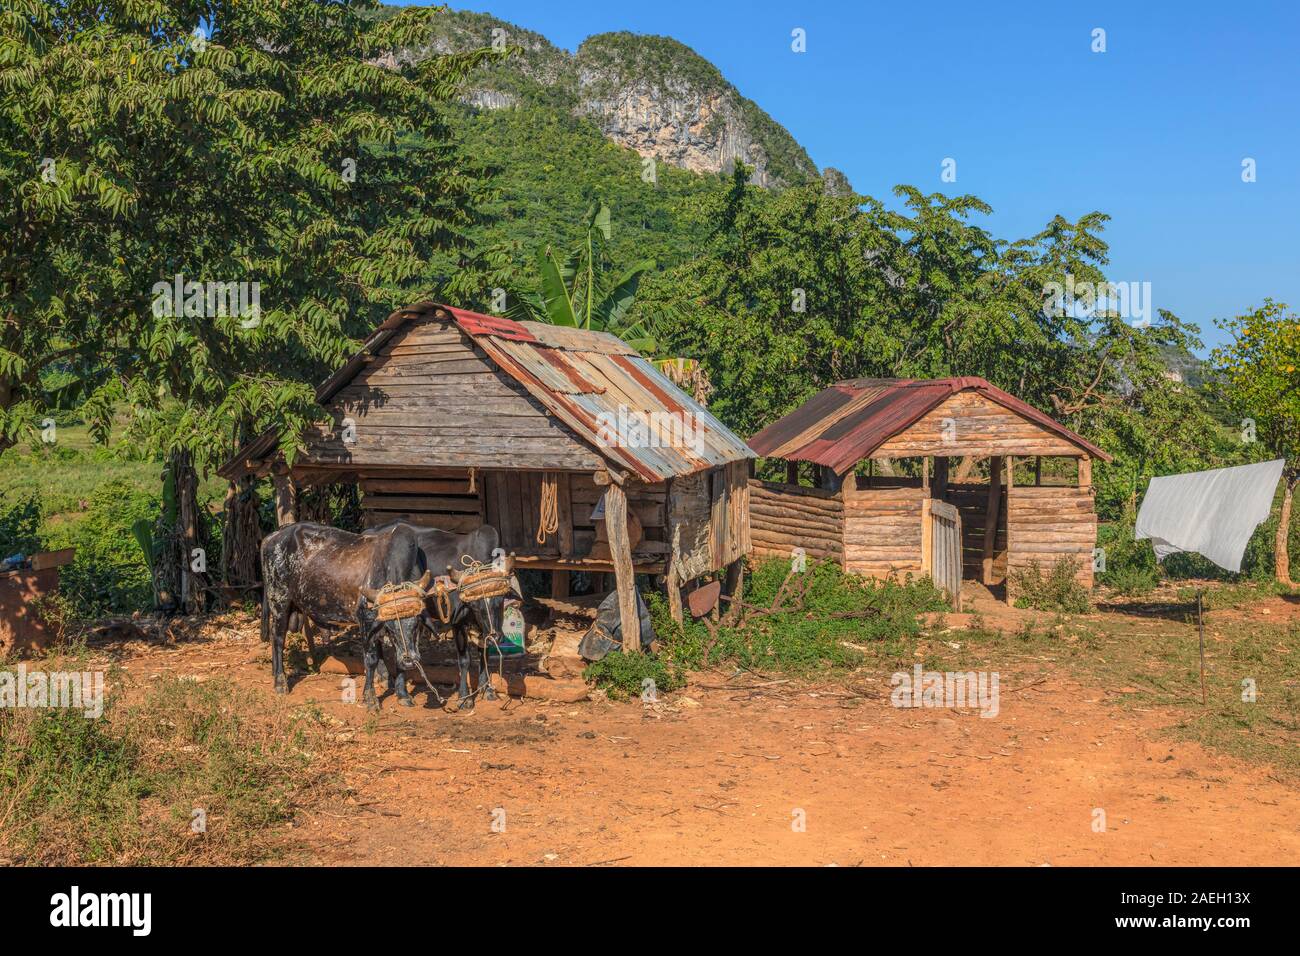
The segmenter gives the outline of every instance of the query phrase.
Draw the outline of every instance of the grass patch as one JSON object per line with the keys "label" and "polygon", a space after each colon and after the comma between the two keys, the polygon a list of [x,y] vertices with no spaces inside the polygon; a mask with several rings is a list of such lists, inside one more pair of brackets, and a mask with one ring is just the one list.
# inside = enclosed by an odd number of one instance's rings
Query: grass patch
{"label": "grass patch", "polygon": [[[0,708],[0,855],[14,862],[35,865],[115,864],[120,865],[244,864],[268,861],[280,855],[274,831],[293,819],[295,812],[331,786],[316,749],[324,738],[324,717],[315,709],[265,711],[254,695],[225,681],[156,680],[138,704],[126,706],[110,694],[102,717],[88,720],[79,709]],[[28,670],[87,670],[86,660],[73,656],[28,663]],[[194,832],[197,811],[202,811],[205,831]]]}
{"label": "grass patch", "polygon": [[726,664],[750,671],[807,676],[845,673],[870,662],[899,661],[910,655],[920,632],[917,614],[948,607],[929,579],[881,582],[846,574],[834,565],[818,562],[786,583],[790,562],[773,558],[750,567],[743,596],[747,605],[771,609],[785,583],[778,612],[751,616],[740,625],[718,624],[713,634],[705,622],[688,620],[679,625],[671,619],[663,596],[648,595],[648,604],[661,647],[658,656],[613,654],[588,668],[585,675],[617,696],[639,695],[645,678],[653,679],[659,692],[683,686],[687,672]]}

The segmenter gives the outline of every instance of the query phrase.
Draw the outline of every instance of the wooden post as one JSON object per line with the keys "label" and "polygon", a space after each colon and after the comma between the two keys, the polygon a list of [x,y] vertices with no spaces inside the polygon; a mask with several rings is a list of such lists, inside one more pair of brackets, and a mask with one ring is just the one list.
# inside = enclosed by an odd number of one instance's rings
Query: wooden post
{"label": "wooden post", "polygon": [[1092,485],[1092,464],[1090,456],[1085,455],[1080,458],[1078,464],[1078,487],[1081,489],[1089,489]]}
{"label": "wooden post", "polygon": [[670,557],[665,579],[665,583],[670,614],[673,621],[679,624],[683,622],[683,610],[681,585],[678,581],[676,567]]}
{"label": "wooden post", "polygon": [[1007,533],[1008,573],[1005,590],[1006,603],[1011,606],[1014,602],[1010,569],[1013,541],[1013,531],[1011,517],[1011,504],[1012,490],[1014,486],[1015,456],[1006,456],[1006,475],[1005,482],[1007,501],[1007,516],[1006,521]]}
{"label": "wooden post", "polygon": [[1041,487],[1042,483],[1042,456],[1035,456],[1035,487]]}
{"label": "wooden post", "polygon": [[570,596],[570,576],[571,572],[567,570],[553,569],[551,572],[552,578],[551,597],[557,599],[563,599]]}
{"label": "wooden post", "polygon": [[635,579],[628,528],[628,508],[625,490],[620,484],[611,481],[605,494],[605,520],[619,601],[623,652],[641,651],[639,624],[635,593]]}
{"label": "wooden post", "polygon": [[272,478],[276,513],[278,526],[282,527],[296,522],[296,489],[287,469],[282,466],[272,470]]}
{"label": "wooden post", "polygon": [[786,465],[786,483],[795,485],[799,484],[799,463],[796,461],[787,460]]}
{"label": "wooden post", "polygon": [[734,620],[739,609],[735,602],[742,598],[744,575],[744,558],[738,558],[727,565],[722,587],[721,594],[736,599],[726,603],[728,613]]}
{"label": "wooden post", "polygon": [[[573,519],[570,476],[567,472],[556,473],[557,521],[557,537],[560,556],[565,558],[574,557]],[[555,596],[568,596],[568,583],[569,575],[566,571],[563,576],[566,582],[564,595]]]}
{"label": "wooden post", "polygon": [[949,459],[945,457],[935,457],[935,477],[932,496],[936,499],[946,501],[948,487],[949,465]]}
{"label": "wooden post", "polygon": [[925,493],[926,498],[930,497],[931,482],[930,477],[930,472],[932,460],[931,456],[927,456],[922,459],[922,488]]}
{"label": "wooden post", "polygon": [[985,519],[982,576],[983,583],[987,586],[993,583],[993,568],[996,551],[996,542],[1001,496],[1002,474],[1002,457],[993,455],[990,459],[990,477]]}

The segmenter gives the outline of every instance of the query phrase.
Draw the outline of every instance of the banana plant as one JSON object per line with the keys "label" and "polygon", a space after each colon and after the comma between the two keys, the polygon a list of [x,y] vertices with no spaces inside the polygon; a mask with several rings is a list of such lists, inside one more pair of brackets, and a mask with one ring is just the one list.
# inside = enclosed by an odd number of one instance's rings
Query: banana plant
{"label": "banana plant", "polygon": [[642,260],[619,274],[611,274],[602,244],[611,236],[611,213],[606,203],[591,205],[584,217],[584,239],[563,259],[551,245],[544,246],[537,253],[538,290],[514,291],[507,314],[510,318],[612,333],[640,352],[654,353],[657,345],[653,328],[647,320],[629,322],[628,318],[642,276],[655,268],[654,260]]}

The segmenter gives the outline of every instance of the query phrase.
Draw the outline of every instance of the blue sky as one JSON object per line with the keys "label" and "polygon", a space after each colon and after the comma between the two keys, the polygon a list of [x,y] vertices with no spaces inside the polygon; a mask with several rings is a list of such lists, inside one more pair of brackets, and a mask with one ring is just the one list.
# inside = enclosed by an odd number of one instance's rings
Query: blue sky
{"label": "blue sky", "polygon": [[[710,0],[640,2],[481,0],[452,7],[486,12],[540,33],[570,51],[591,34],[617,30],[673,36],[715,64],[736,87],[792,132],[818,165],[841,168],[858,191],[884,199],[898,182],[933,191],[973,193],[994,206],[984,225],[1001,238],[1018,238],[1036,231],[1058,212],[1072,219],[1094,208],[1110,214],[1111,281],[1150,282],[1153,303],[1199,325],[1208,345],[1222,338],[1211,322],[1272,298],[1300,305],[1300,3],[1127,2],[827,2],[812,4]],[[791,52],[791,30],[806,30],[807,52]],[[956,159],[957,183],[940,182],[941,164]],[[1094,28],[1106,30],[1106,53],[1092,53]],[[1242,160],[1255,159],[1257,181],[1242,182]]]}

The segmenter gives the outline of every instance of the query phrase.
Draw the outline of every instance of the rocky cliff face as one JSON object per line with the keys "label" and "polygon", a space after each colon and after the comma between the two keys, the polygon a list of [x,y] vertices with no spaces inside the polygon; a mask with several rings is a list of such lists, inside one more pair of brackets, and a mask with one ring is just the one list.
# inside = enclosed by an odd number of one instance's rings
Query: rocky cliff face
{"label": "rocky cliff face", "polygon": [[438,33],[427,48],[402,52],[396,59],[410,61],[433,55],[495,44],[521,47],[522,52],[508,61],[479,69],[462,98],[477,109],[509,109],[523,100],[542,101],[592,121],[611,140],[661,162],[701,173],[727,173],[738,160],[753,168],[753,182],[768,187],[811,181],[819,176],[814,163],[789,133],[726,80],[714,66],[672,38],[621,33],[600,34],[587,39],[573,55],[550,44],[544,37],[485,14],[452,11],[437,15]]}

